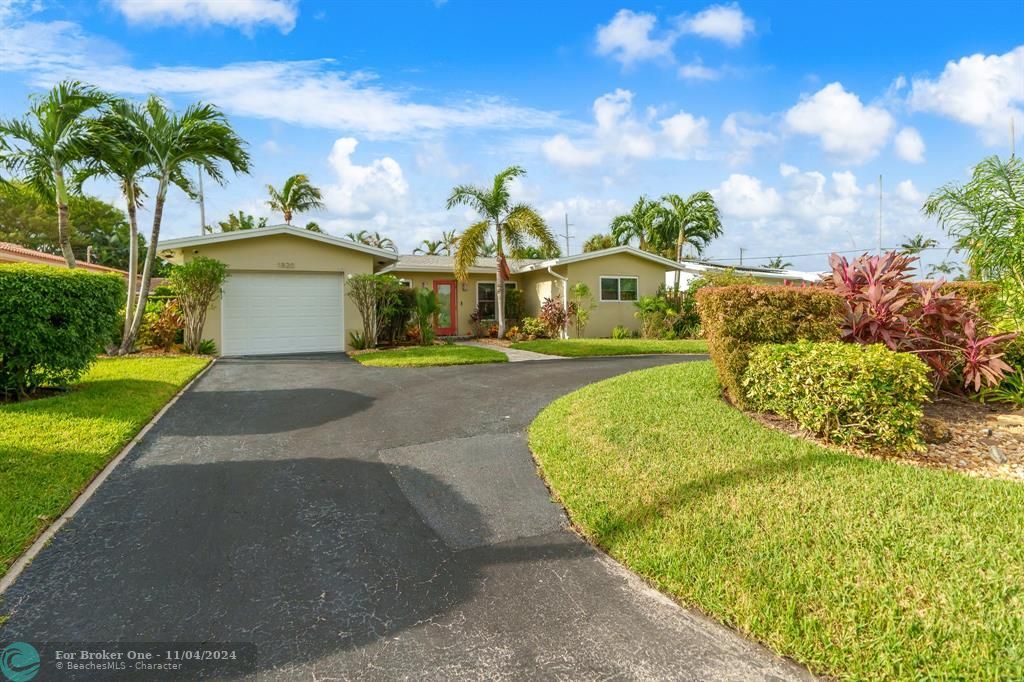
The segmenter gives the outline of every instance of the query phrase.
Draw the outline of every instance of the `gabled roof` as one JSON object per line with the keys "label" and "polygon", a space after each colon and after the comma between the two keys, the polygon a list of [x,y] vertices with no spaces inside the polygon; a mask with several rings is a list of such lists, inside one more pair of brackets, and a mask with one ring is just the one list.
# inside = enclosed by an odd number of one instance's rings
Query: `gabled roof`
{"label": "gabled roof", "polygon": [[[397,262],[384,268],[380,272],[384,273],[393,272],[452,272],[454,268],[454,257],[443,255],[400,255]],[[473,274],[492,274],[496,272],[496,266],[495,259],[481,257],[476,259],[475,265],[469,268],[469,272]],[[539,259],[509,259],[510,267],[514,273],[525,264],[541,262]]]}
{"label": "gabled roof", "polygon": [[[25,262],[52,265],[59,267],[66,267],[67,263],[64,257],[60,255],[49,254],[16,244],[7,242],[0,242],[0,262]],[[76,268],[95,272],[112,273],[127,276],[126,272],[118,269],[82,261],[76,261]]]}
{"label": "gabled roof", "polygon": [[167,240],[160,243],[160,251],[192,247],[233,241],[238,240],[264,237],[276,235],[290,235],[366,253],[385,260],[394,261],[398,259],[398,254],[390,250],[369,246],[331,235],[319,233],[289,225],[283,224],[259,228],[201,235]]}
{"label": "gabled roof", "polygon": [[626,245],[582,253],[575,255],[533,262],[514,270],[514,272],[526,272],[569,264],[623,253],[632,255],[649,260],[662,265],[669,269],[682,269],[681,264],[677,262],[649,252],[630,246]]}

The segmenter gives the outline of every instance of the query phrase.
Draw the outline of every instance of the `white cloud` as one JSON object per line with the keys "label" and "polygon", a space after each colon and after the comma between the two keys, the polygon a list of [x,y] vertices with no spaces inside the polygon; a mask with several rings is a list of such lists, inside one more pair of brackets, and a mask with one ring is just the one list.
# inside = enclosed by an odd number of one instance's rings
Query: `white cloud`
{"label": "white cloud", "polygon": [[695,158],[700,156],[708,143],[708,120],[682,111],[658,120],[656,111],[650,109],[644,117],[635,116],[633,109],[633,92],[621,88],[598,97],[593,104],[595,123],[589,136],[580,142],[560,133],[542,143],[541,148],[546,158],[553,163],[568,168],[594,167],[610,158],[619,160],[648,159],[657,157],[674,158]]}
{"label": "white cloud", "polygon": [[356,138],[344,137],[334,141],[328,160],[336,176],[336,182],[323,188],[324,201],[328,210],[348,217],[364,217],[384,215],[403,200],[408,190],[408,186],[399,163],[389,156],[374,160],[367,166],[354,164],[351,158],[358,144]]}
{"label": "white cloud", "polygon": [[[598,199],[580,196],[545,202],[538,204],[538,210],[558,238],[564,233],[564,220],[567,213],[571,224],[570,234],[574,236],[571,243],[573,253],[579,253],[584,241],[593,234],[607,231],[613,218],[628,211],[627,206],[617,199]],[[564,240],[559,238],[559,243],[564,248]]]}
{"label": "white cloud", "polygon": [[912,181],[908,179],[897,184],[895,192],[896,198],[901,201],[918,207],[924,202],[925,198],[924,194],[918,190]]}
{"label": "white cloud", "polygon": [[696,59],[690,63],[680,66],[678,70],[679,77],[685,80],[706,81],[713,81],[721,79],[724,75],[724,70],[722,69],[705,66],[700,59]]}
{"label": "white cloud", "polygon": [[710,6],[692,17],[683,19],[680,23],[681,28],[684,32],[698,35],[705,38],[717,40],[731,47],[739,46],[747,36],[753,32],[755,27],[753,20],[746,16],[737,3]]}
{"label": "white cloud", "polygon": [[248,33],[261,24],[275,25],[282,33],[288,33],[294,28],[298,12],[295,0],[110,0],[111,4],[122,14],[129,23],[153,25],[164,24],[186,24],[191,27],[197,26],[224,25],[236,27]]}
{"label": "white cloud", "polygon": [[656,39],[652,35],[657,23],[656,15],[646,13],[637,13],[622,8],[609,23],[598,28],[596,38],[598,54],[612,57],[625,66],[629,66],[640,61],[655,59],[672,59],[672,46],[676,37],[671,34]]}
{"label": "white cloud", "polygon": [[924,160],[925,144],[919,132],[914,127],[904,127],[897,134],[894,139],[894,145],[897,156],[906,161],[914,163],[922,163]]}
{"label": "white cloud", "polygon": [[796,132],[817,137],[826,151],[850,163],[863,163],[877,155],[888,139],[894,126],[893,117],[883,108],[871,105],[865,106],[856,94],[846,91],[841,83],[835,82],[826,86],[810,97],[806,97],[786,112],[785,121],[789,128]]}
{"label": "white cloud", "polygon": [[995,145],[1007,139],[1009,121],[1012,115],[1019,122],[1024,120],[1024,112],[1021,107],[1024,103],[1024,44],[1002,55],[988,55],[976,54],[948,62],[939,77],[935,80],[923,78],[913,80],[908,102],[912,110],[936,113],[977,128],[986,144]]}
{"label": "white cloud", "polygon": [[768,121],[763,117],[742,112],[735,112],[729,114],[723,121],[721,128],[722,134],[731,147],[728,157],[729,162],[733,164],[740,164],[749,162],[753,155],[754,150],[759,147],[771,145],[778,143],[779,139],[777,135],[763,128],[767,126]]}
{"label": "white cloud", "polygon": [[760,219],[777,214],[782,209],[782,201],[778,192],[773,188],[763,186],[761,180],[752,176],[741,174],[732,174],[712,192],[724,216],[745,219]]}

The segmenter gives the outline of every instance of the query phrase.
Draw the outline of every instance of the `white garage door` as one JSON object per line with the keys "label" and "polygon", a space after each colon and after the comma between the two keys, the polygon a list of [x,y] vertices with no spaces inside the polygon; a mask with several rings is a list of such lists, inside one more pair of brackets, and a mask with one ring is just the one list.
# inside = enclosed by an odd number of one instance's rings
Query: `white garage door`
{"label": "white garage door", "polygon": [[232,273],[225,284],[222,305],[222,350],[225,355],[237,355],[344,351],[343,293],[344,277],[337,273],[316,274],[298,273]]}

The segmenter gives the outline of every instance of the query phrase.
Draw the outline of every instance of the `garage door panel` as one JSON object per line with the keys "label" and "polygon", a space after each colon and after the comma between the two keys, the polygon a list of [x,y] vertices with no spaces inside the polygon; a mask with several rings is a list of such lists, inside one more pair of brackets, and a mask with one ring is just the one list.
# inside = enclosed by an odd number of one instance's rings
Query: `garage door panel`
{"label": "garage door panel", "polygon": [[337,273],[233,273],[225,286],[222,308],[223,352],[227,355],[344,351],[343,289],[344,277]]}

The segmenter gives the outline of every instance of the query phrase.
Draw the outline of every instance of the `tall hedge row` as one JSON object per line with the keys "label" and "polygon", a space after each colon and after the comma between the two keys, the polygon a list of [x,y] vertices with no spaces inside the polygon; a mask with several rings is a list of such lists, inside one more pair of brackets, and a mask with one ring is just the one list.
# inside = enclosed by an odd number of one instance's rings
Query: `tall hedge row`
{"label": "tall hedge row", "polygon": [[842,309],[842,299],[832,291],[817,287],[735,285],[702,289],[697,294],[697,307],[708,343],[709,353],[717,372],[719,380],[731,400],[739,407],[747,406],[741,379],[748,363],[749,354],[754,347],[761,344],[781,344],[799,341],[838,341]]}
{"label": "tall hedge row", "polygon": [[63,386],[79,378],[104,348],[119,318],[119,310],[125,295],[125,281],[114,274],[99,274],[44,265],[13,264],[0,266],[0,394],[21,396],[43,386]]}

